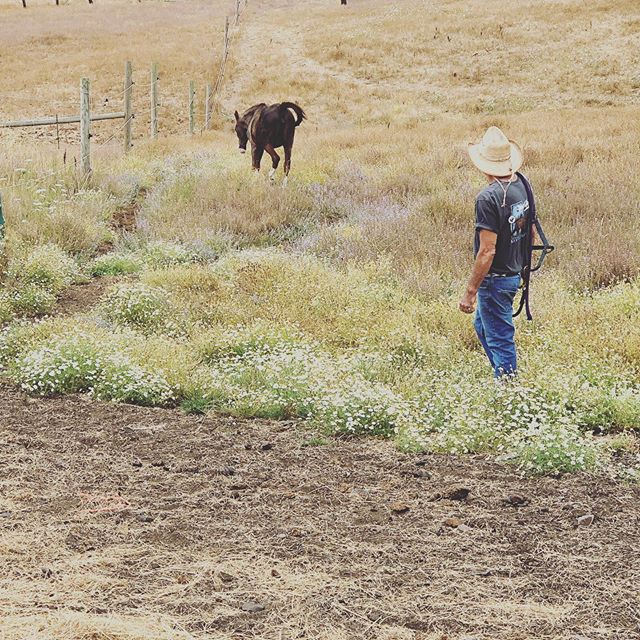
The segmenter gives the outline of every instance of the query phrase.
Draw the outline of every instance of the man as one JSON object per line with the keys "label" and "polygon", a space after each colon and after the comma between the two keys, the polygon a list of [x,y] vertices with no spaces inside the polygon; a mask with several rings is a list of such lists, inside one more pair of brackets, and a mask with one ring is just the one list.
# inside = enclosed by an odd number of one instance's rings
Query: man
{"label": "man", "polygon": [[520,274],[527,261],[527,227],[529,203],[523,181],[516,173],[522,165],[523,155],[519,146],[508,139],[499,128],[492,126],[487,131],[479,144],[469,144],[468,152],[472,162],[486,177],[489,184],[477,195],[475,209],[475,233],[474,250],[475,260],[471,276],[459,305],[460,311],[471,314],[477,304],[474,327],[492,366],[495,377],[512,376],[517,372],[513,302],[520,284]]}

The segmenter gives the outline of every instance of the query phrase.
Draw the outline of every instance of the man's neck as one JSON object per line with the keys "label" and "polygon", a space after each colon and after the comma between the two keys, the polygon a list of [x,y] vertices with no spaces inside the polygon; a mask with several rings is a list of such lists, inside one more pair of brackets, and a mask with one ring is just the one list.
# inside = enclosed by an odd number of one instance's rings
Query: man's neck
{"label": "man's neck", "polygon": [[507,182],[515,182],[517,179],[517,175],[513,174],[505,176],[494,176],[487,174],[485,174],[489,183],[493,183],[494,181]]}

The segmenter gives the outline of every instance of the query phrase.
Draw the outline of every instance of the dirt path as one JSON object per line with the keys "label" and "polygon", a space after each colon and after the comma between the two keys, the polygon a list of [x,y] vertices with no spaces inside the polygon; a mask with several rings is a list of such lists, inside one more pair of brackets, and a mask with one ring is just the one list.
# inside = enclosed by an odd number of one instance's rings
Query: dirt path
{"label": "dirt path", "polygon": [[[295,10],[298,6],[289,0],[277,2],[275,8],[273,3],[263,3],[253,6],[242,22],[238,41],[232,45],[234,68],[223,88],[223,102],[227,111],[231,114],[237,108],[238,96],[249,94],[251,98],[250,102],[266,98],[261,94],[256,92],[255,81],[255,69],[258,64],[268,65],[289,70],[293,77],[302,78],[311,85],[321,87],[330,79],[344,85],[346,91],[352,91],[355,85],[362,94],[370,95],[377,85],[345,71],[328,67],[317,60],[307,55],[304,42],[306,27],[295,20],[286,20],[286,10],[291,7]],[[314,104],[315,115],[313,119],[317,122],[320,115],[331,120],[335,119],[335,113],[326,105]],[[322,8],[323,4],[317,2],[311,5],[307,3],[307,10]]]}
{"label": "dirt path", "polygon": [[[312,437],[295,425],[183,416],[181,412],[97,403],[81,396],[37,401],[7,387],[0,389],[0,625],[2,640],[101,638],[313,639],[552,638],[573,639],[640,638],[639,489],[587,477],[521,479],[510,469],[475,458],[401,455],[388,443],[371,440],[332,441],[318,446],[304,446]],[[585,512],[596,516],[591,526],[578,526],[576,518]]]}

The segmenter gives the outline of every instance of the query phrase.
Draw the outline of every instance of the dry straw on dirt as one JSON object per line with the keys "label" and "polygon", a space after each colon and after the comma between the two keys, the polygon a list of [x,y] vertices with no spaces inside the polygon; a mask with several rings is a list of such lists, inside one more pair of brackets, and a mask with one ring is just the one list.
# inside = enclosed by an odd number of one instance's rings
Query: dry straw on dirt
{"label": "dry straw on dirt", "polygon": [[[0,454],[1,504],[0,618],[5,640],[46,639],[100,640],[286,638],[349,639],[522,638],[559,639],[579,637],[627,640],[637,631],[640,576],[637,563],[638,489],[587,476],[525,479],[479,457],[463,459],[398,454],[391,444],[372,440],[316,441],[293,424],[190,418],[176,412],[97,403],[78,397],[33,401],[8,388],[0,391],[0,437],[5,444]],[[264,605],[263,612],[242,611],[250,602]],[[580,527],[578,517],[593,514],[593,524]]]}

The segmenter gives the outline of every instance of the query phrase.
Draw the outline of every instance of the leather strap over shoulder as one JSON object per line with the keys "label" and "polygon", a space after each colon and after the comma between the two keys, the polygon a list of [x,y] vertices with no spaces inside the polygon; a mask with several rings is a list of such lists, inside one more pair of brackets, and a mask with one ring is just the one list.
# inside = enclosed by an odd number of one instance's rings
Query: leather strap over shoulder
{"label": "leather strap over shoulder", "polygon": [[[522,291],[519,303],[513,315],[515,317],[519,315],[524,308],[528,320],[532,320],[532,316],[530,308],[530,280],[531,274],[541,268],[546,256],[555,249],[554,245],[550,244],[543,230],[537,215],[535,199],[531,185],[528,180],[522,173],[518,172],[517,175],[523,182],[529,204],[526,244],[527,242],[527,252],[526,263],[522,272]],[[542,244],[538,245],[534,245],[534,237],[533,230],[534,228]],[[535,250],[541,252],[534,266],[533,262],[533,254]]]}

